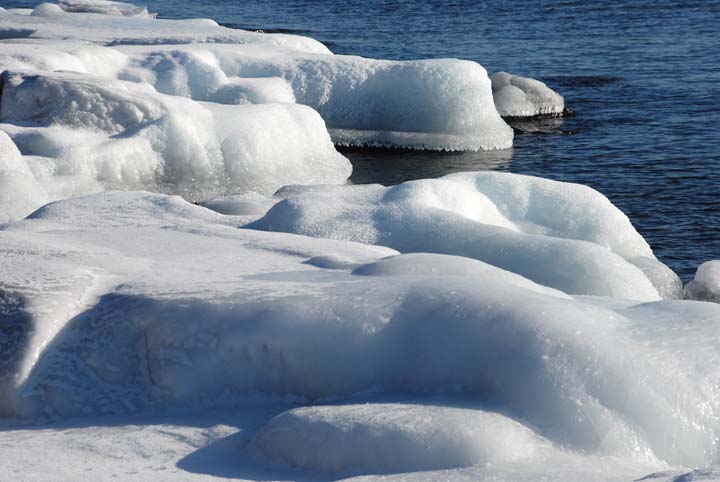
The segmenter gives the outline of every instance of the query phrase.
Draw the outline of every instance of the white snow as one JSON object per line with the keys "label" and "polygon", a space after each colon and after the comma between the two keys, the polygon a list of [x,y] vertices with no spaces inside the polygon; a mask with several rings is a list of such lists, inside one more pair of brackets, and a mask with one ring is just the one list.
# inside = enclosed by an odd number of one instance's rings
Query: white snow
{"label": "white snow", "polygon": [[501,116],[506,117],[532,117],[544,115],[553,116],[558,116],[562,114],[564,109],[564,98],[541,82],[534,79],[509,74],[505,72],[498,72],[492,76],[492,89],[495,105]]}
{"label": "white snow", "polygon": [[669,297],[678,295],[678,290],[670,289],[672,272],[656,260],[646,242],[631,225],[628,218],[599,193],[586,186],[498,172],[452,174],[439,179],[414,181],[387,188],[378,185],[360,186],[328,186],[285,189],[277,194],[281,201],[252,226],[258,229],[289,232],[324,238],[348,240],[388,246],[403,252],[430,252],[463,256],[477,259],[523,276],[541,284],[573,294],[598,295],[649,301],[659,299],[659,291]]}
{"label": "white snow", "polygon": [[356,480],[539,480],[576,481],[712,479],[720,462],[720,304],[675,299],[719,300],[720,260],[703,264],[687,287],[655,255],[624,214],[590,187],[519,175],[488,172],[458,174],[391,187],[345,185],[351,166],[332,143],[434,149],[490,149],[510,147],[513,133],[497,113],[514,116],[561,113],[563,99],[536,81],[498,73],[491,83],[479,64],[454,59],[399,62],[335,55],[314,39],[227,29],[210,20],[159,20],[136,5],[100,0],[64,0],[32,9],[0,10],[0,467],[4,478],[26,481],[313,480],[368,474]]}
{"label": "white snow", "polygon": [[[438,255],[410,255],[382,260],[398,252],[376,246],[236,228],[238,220],[172,197],[154,194],[112,192],[49,204],[25,220],[4,226],[0,238],[6,254],[1,261],[3,313],[13,319],[14,333],[3,348],[3,410],[21,417],[118,415],[178,408],[196,410],[241,402],[251,395],[273,400],[362,399],[362,393],[459,395],[502,407],[503,414],[559,447],[593,454],[691,466],[717,461],[718,412],[716,395],[720,306],[693,302],[619,303],[607,298],[575,299],[472,260],[467,269]],[[347,261],[325,268],[317,257]],[[427,459],[414,452],[407,463]],[[420,446],[406,440],[407,451]]]}
{"label": "white snow", "polygon": [[[310,108],[296,104],[224,105],[198,102],[182,97],[160,94],[148,85],[70,73],[31,74],[6,71],[3,75],[4,86],[0,114],[0,129],[11,135],[24,154],[45,157],[41,171],[35,178],[53,200],[103,189],[147,189],[182,193],[191,199],[202,199],[245,190],[270,194],[287,183],[344,183],[352,171],[349,162],[335,150],[320,116]],[[6,191],[13,196],[27,195],[16,185],[8,183]],[[65,180],[60,189],[54,188],[60,180]],[[7,212],[6,217],[19,217]],[[32,208],[42,205],[39,201]]]}
{"label": "white snow", "polygon": [[67,12],[80,13],[94,13],[106,15],[126,16],[137,17],[154,17],[154,15],[149,14],[147,8],[138,6],[128,3],[105,0],[59,0],[58,5],[61,9]]}
{"label": "white snow", "polygon": [[720,260],[712,260],[704,263],[699,266],[693,279],[685,287],[685,292],[688,299],[720,303]]}
{"label": "white snow", "polygon": [[255,444],[267,457],[304,469],[335,473],[386,473],[444,469],[519,461],[542,457],[551,451],[551,444],[521,424],[505,416],[483,410],[425,405],[374,403],[370,404],[310,407],[295,409],[281,414],[269,421],[256,436]]}

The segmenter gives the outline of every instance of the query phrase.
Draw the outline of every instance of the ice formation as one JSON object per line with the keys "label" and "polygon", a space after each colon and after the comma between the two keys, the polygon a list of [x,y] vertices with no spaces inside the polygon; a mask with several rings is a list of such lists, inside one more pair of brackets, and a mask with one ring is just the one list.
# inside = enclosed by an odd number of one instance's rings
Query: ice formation
{"label": "ice formation", "polygon": [[495,105],[501,116],[512,118],[523,118],[541,116],[559,116],[563,114],[564,108],[564,98],[541,82],[534,79],[512,75],[505,72],[498,72],[492,76],[492,89]]}
{"label": "ice formation", "polygon": [[626,216],[599,193],[586,186],[498,172],[453,174],[439,179],[408,182],[394,187],[369,186],[289,188],[276,194],[282,200],[251,227],[259,229],[281,231],[325,238],[348,240],[388,246],[403,252],[429,252],[457,255],[478,259],[567,293],[605,296],[652,301],[658,299],[660,292],[667,297],[680,296],[673,272],[656,260],[645,240],[634,229]]}
{"label": "ice formation", "polygon": [[720,260],[713,260],[704,263],[699,266],[693,279],[685,287],[685,292],[688,299],[715,302],[720,304]]}
{"label": "ice formation", "polygon": [[[471,397],[477,403],[503,407],[502,414],[530,428],[555,446],[591,453],[692,466],[717,461],[718,414],[716,365],[720,358],[716,345],[720,305],[680,301],[640,302],[597,297],[575,298],[471,259],[466,267],[441,255],[423,254],[400,255],[392,249],[346,241],[310,238],[291,234],[238,229],[238,217],[223,215],[174,197],[145,193],[110,192],[48,204],[23,221],[7,224],[0,232],[5,257],[0,258],[2,314],[14,327],[2,341],[2,412],[25,417],[136,413],[170,407],[199,408],[239,402],[252,393],[274,400],[322,400],[360,397],[369,390],[413,397],[430,394]],[[398,443],[408,451],[408,466],[426,459],[411,439],[400,430]],[[634,245],[632,238],[612,230],[604,238],[611,244]],[[368,458],[364,470],[382,470],[382,459]],[[529,449],[513,435],[509,454]],[[473,457],[482,458],[485,434],[479,436]],[[448,428],[449,419],[441,411],[438,426]],[[367,444],[362,435],[352,435],[351,444]]]}
{"label": "ice formation", "polygon": [[[603,196],[588,187],[503,173],[466,173],[390,186],[344,186],[351,168],[332,143],[443,149],[490,149],[510,146],[513,133],[496,112],[486,71],[475,63],[457,60],[396,62],[335,55],[314,39],[227,29],[210,20],[159,20],[134,5],[100,0],[65,0],[28,10],[0,10],[0,423],[12,429],[0,431],[0,467],[42,481],[51,473],[67,480],[102,480],[108,473],[73,470],[91,459],[93,469],[129,471],[162,460],[152,480],[208,480],[198,469],[212,467],[216,477],[276,480],[372,474],[403,480],[607,480],[704,476],[689,468],[720,463],[719,304],[684,301],[680,279],[657,259],[627,218]],[[493,80],[498,105],[509,98],[521,112],[552,114],[562,102],[531,80],[497,74]],[[718,261],[703,264],[685,291],[690,298],[718,301]],[[19,429],[15,423],[53,423],[74,416],[78,429]],[[126,417],[179,415],[176,426],[153,421],[133,427]],[[208,425],[196,414],[230,414]],[[46,465],[62,459],[72,461],[58,469]],[[179,193],[201,205],[156,191]]]}
{"label": "ice formation", "polygon": [[282,413],[266,424],[256,437],[255,444],[266,456],[300,468],[333,473],[388,473],[443,469],[519,461],[546,456],[551,450],[551,444],[526,427],[508,417],[483,410],[426,405],[376,403],[372,404],[310,407],[297,409]]}

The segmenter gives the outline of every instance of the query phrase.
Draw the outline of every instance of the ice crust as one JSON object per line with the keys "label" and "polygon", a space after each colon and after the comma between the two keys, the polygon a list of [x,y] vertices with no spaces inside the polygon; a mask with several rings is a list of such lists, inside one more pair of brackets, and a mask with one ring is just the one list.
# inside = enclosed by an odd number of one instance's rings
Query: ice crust
{"label": "ice crust", "polygon": [[564,108],[564,98],[541,82],[530,78],[517,76],[504,72],[498,72],[492,76],[492,89],[495,105],[500,115],[504,117],[517,118],[523,118],[541,116],[559,116],[563,114]]}
{"label": "ice crust", "polygon": [[712,260],[704,263],[699,266],[693,279],[685,287],[686,296],[690,299],[720,303],[720,260]]}
{"label": "ice crust", "polygon": [[661,292],[668,297],[680,296],[680,289],[672,282],[677,276],[655,259],[648,245],[632,226],[627,217],[599,193],[585,186],[505,173],[485,172],[455,174],[434,180],[413,181],[389,188],[377,185],[364,186],[289,188],[276,194],[282,200],[251,227],[258,229],[289,232],[308,236],[355,241],[388,246],[403,252],[430,252],[471,257],[519,274],[540,284],[573,294],[597,295],[650,301],[659,299]]}
{"label": "ice crust", "polygon": [[[539,82],[502,73],[490,80],[479,64],[453,59],[399,62],[335,55],[314,39],[227,29],[210,20],[160,20],[135,5],[99,0],[65,0],[31,9],[0,10],[0,425],[0,468],[31,479],[101,480],[153,466],[152,480],[307,479],[373,474],[385,480],[632,480],[650,472],[650,480],[713,479],[717,471],[690,469],[720,463],[719,304],[675,299],[720,300],[719,260],[703,264],[687,287],[654,254],[627,218],[601,194],[584,186],[504,173],[466,173],[390,186],[344,186],[351,167],[332,143],[436,149],[491,149],[511,146],[512,131],[499,116],[558,115],[563,99]],[[130,417],[179,416],[176,427],[155,421],[128,426]],[[199,421],[198,414],[226,413],[233,426]]]}
{"label": "ice crust", "polygon": [[[226,105],[196,102],[188,98],[161,94],[148,85],[68,73],[50,73],[39,75],[6,71],[2,78],[4,86],[0,114],[0,128],[11,135],[26,155],[45,157],[36,161],[35,177],[53,200],[103,189],[147,189],[179,192],[191,199],[202,199],[245,190],[270,194],[287,183],[344,183],[351,171],[350,163],[335,150],[321,118],[315,111],[303,105],[275,103],[264,105]],[[12,184],[5,184],[3,190],[12,193],[18,189]],[[28,203],[32,211],[43,203]]]}
{"label": "ice crust", "polygon": [[334,473],[389,473],[444,469],[520,461],[542,457],[551,451],[551,444],[520,423],[502,415],[481,410],[406,404],[377,404],[307,407],[284,412],[268,422],[256,436],[254,443],[268,457],[303,469]]}
{"label": "ice crust", "polygon": [[489,78],[484,68],[473,62],[451,59],[396,62],[333,54],[320,43],[304,37],[258,33],[224,28],[209,20],[160,20],[128,4],[90,0],[67,0],[58,4],[44,3],[29,12],[6,11],[0,18],[0,69],[3,86],[0,101],[0,129],[9,135],[24,157],[43,196],[37,195],[31,178],[15,182],[8,173],[1,185],[17,202],[0,206],[0,219],[17,219],[47,201],[109,189],[144,189],[181,194],[198,201],[250,191],[269,194],[286,184],[343,184],[349,176],[350,164],[331,144],[454,150],[501,149],[511,147],[513,134],[495,110]]}
{"label": "ice crust", "polygon": [[[370,245],[237,228],[238,216],[226,216],[175,197],[144,193],[111,192],[48,204],[23,221],[5,225],[0,234],[6,256],[0,259],[2,315],[14,335],[3,339],[1,406],[5,414],[33,418],[147,412],[166,407],[200,408],[235,403],[250,395],[302,401],[360,397],[362,393],[469,395],[477,402],[503,407],[503,413],[554,444],[589,453],[692,466],[717,461],[718,414],[717,335],[718,304],[677,301],[640,303],[599,297],[574,298],[472,259],[466,267],[439,254],[399,254],[391,249]],[[360,455],[366,470],[382,470],[383,462]],[[412,453],[418,445],[401,435],[400,444]],[[452,431],[439,413],[438,429]],[[426,458],[421,454],[406,458],[410,465]],[[527,451],[525,441],[507,450]],[[450,461],[465,457],[460,452],[448,455]],[[350,444],[367,444],[361,436]]]}

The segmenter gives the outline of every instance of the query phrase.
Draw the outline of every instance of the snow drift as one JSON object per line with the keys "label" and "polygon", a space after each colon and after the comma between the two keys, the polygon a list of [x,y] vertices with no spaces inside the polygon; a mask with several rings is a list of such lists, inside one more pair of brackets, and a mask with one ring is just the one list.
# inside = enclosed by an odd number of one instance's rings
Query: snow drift
{"label": "snow drift", "polygon": [[[466,395],[478,402],[503,407],[503,413],[555,444],[593,453],[691,465],[718,461],[717,370],[718,304],[676,301],[641,303],[603,298],[575,299],[512,274],[492,274],[499,269],[473,261],[465,271],[432,255],[410,255],[406,262],[389,248],[236,228],[236,219],[163,195],[114,192],[49,204],[23,221],[6,225],[0,235],[7,256],[1,258],[3,317],[13,334],[3,340],[2,405],[5,413],[28,417],[131,413],[170,407],[198,408],[234,403],[251,394],[316,401],[374,393]],[[409,438],[410,461],[424,459]],[[324,268],[318,257],[345,261]]]}
{"label": "snow drift", "polygon": [[439,179],[414,181],[388,188],[377,185],[368,186],[287,188],[276,195],[283,200],[250,227],[258,229],[289,232],[309,236],[356,241],[392,247],[402,252],[430,252],[457,255],[478,259],[567,293],[608,296],[649,301],[658,299],[660,294],[669,297],[677,295],[682,285],[676,275],[655,259],[648,245],[632,226],[627,217],[599,193],[585,186],[505,173],[486,172],[453,174]]}

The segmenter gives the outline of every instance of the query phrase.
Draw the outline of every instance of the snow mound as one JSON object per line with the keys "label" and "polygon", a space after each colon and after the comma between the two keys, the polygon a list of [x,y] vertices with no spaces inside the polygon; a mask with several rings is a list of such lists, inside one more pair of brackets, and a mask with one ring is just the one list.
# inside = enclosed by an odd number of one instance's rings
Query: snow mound
{"label": "snow mound", "polygon": [[[58,5],[43,4],[30,17],[14,15],[12,19],[0,19],[0,29],[6,27],[19,35],[19,28],[31,33],[29,41],[0,56],[0,67],[73,70],[80,62],[72,58],[87,52],[77,47],[78,42],[91,42],[104,46],[116,55],[121,51],[125,56],[124,62],[110,63],[119,66],[116,71],[102,70],[109,78],[149,83],[162,93],[188,97],[199,101],[229,104],[295,102],[315,108],[324,119],[336,144],[443,150],[485,150],[510,148],[514,132],[496,113],[490,81],[484,68],[477,63],[454,59],[390,61],[335,55],[302,37],[269,35],[225,29],[213,34],[209,31],[222,28],[192,24],[200,21],[169,21],[107,15],[83,18],[90,14],[64,12]],[[33,50],[32,44],[42,39],[47,49]],[[82,73],[98,71],[82,68]]]}
{"label": "snow mound", "polygon": [[388,188],[376,185],[366,186],[291,188],[280,191],[277,195],[282,200],[251,227],[264,230],[289,232],[323,238],[349,240],[392,247],[402,252],[429,252],[470,257],[521,275],[538,283],[572,294],[599,295],[650,301],[660,298],[656,286],[664,286],[667,268],[650,269],[659,264],[648,245],[632,226],[627,217],[599,193],[585,186],[505,173],[456,173],[439,179],[414,181]]}
{"label": "snow mound", "polygon": [[281,414],[269,421],[255,437],[255,446],[268,457],[304,469],[335,473],[388,473],[446,469],[475,465],[522,461],[542,456],[551,449],[549,443],[518,422],[499,414],[480,410],[423,405],[377,403],[360,405],[322,406],[295,409]]}
{"label": "snow mound", "polygon": [[397,62],[338,55],[321,55],[292,52],[271,51],[263,46],[207,45],[117,47],[130,58],[130,65],[121,75],[150,83],[163,93],[190,97],[196,100],[226,103],[296,102],[313,107],[321,114],[335,143],[346,145],[368,145],[443,150],[483,150],[507,148],[512,144],[512,129],[504,123],[495,110],[488,77],[484,69],[476,63],[452,59]]}
{"label": "snow mound", "polygon": [[148,13],[147,7],[142,7],[127,3],[105,0],[59,0],[58,5],[63,11],[74,13],[94,13],[106,15],[110,15],[130,17],[137,17],[152,18],[156,15]]}
{"label": "snow mound", "polygon": [[713,260],[704,263],[699,266],[693,280],[688,283],[685,287],[686,295],[688,299],[720,303],[720,260]]}
{"label": "snow mound", "polygon": [[[371,389],[375,394],[468,396],[481,405],[503,407],[503,413],[559,446],[589,453],[696,466],[718,461],[717,440],[720,435],[717,367],[720,306],[710,303],[668,301],[637,304],[610,298],[575,299],[536,286],[517,276],[500,274],[476,265],[466,271],[449,263],[448,273],[435,272],[439,261],[432,256],[403,257],[391,249],[350,242],[236,228],[235,219],[175,198],[147,193],[113,192],[53,203],[24,220],[0,228],[4,256],[0,257],[0,314],[13,327],[0,342],[0,406],[5,414],[32,418],[132,413],[178,408],[197,409],[237,403],[251,395],[286,400],[360,399]],[[410,262],[429,265],[408,275]]]}
{"label": "snow mound", "polygon": [[[0,116],[0,129],[11,135],[24,154],[44,157],[46,161],[37,160],[38,181],[47,191],[51,199],[84,194],[103,189],[145,189],[180,193],[191,199],[205,199],[245,190],[270,194],[288,183],[344,183],[351,171],[350,162],[335,150],[320,115],[308,107],[292,104],[231,105],[200,103],[186,98],[161,94],[146,84],[92,77],[86,74],[62,73],[38,74],[6,71],[1,78],[4,84]],[[16,186],[9,191],[18,196],[26,195],[24,187]]]}
{"label": "snow mound", "polygon": [[413,253],[389,257],[376,262],[358,267],[351,272],[355,275],[368,276],[412,276],[416,277],[437,276],[457,276],[473,278],[490,278],[507,282],[514,285],[521,286],[529,290],[549,295],[568,299],[568,295],[532,282],[526,278],[483,262],[465,257],[423,253]]}
{"label": "snow mound", "polygon": [[495,105],[500,115],[504,117],[519,118],[541,116],[561,116],[564,109],[564,98],[541,82],[534,79],[512,75],[505,72],[497,72],[492,78],[492,89]]}

